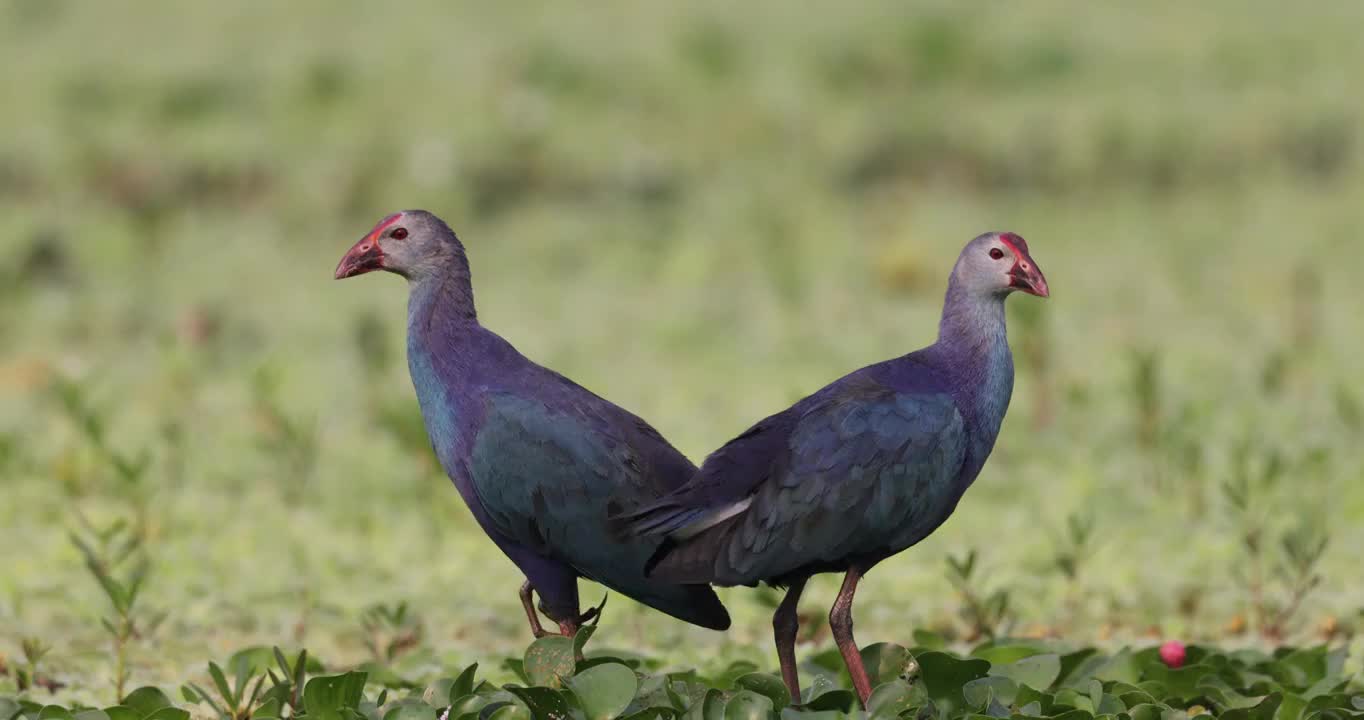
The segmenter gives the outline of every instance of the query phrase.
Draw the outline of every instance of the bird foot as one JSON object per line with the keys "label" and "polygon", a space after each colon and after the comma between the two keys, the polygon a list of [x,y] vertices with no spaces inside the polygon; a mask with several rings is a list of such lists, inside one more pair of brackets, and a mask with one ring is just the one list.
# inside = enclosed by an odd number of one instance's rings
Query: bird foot
{"label": "bird foot", "polygon": [[569,637],[575,637],[580,629],[589,625],[595,625],[600,619],[609,595],[604,595],[602,601],[595,607],[590,608],[573,619],[558,621],[562,635]]}

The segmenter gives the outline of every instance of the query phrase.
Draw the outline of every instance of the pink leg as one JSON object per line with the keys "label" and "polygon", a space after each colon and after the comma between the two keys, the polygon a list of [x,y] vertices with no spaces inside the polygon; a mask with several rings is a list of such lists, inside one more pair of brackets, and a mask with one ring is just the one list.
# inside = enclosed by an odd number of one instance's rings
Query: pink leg
{"label": "pink leg", "polygon": [[800,689],[798,672],[796,667],[794,647],[799,628],[797,613],[797,607],[800,596],[808,578],[801,578],[791,583],[773,618],[774,637],[783,679],[791,695],[792,704],[800,704]]}
{"label": "pink leg", "polygon": [[535,638],[545,637],[548,633],[544,629],[541,623],[534,605],[532,593],[533,593],[533,587],[528,579],[521,587],[519,593],[520,598],[532,631]]}
{"label": "pink leg", "polygon": [[830,611],[829,620],[832,633],[852,679],[854,686],[864,708],[871,694],[870,682],[864,667],[858,647],[853,636],[852,604],[857,585],[862,572],[856,567],[849,569],[845,576],[841,589]]}

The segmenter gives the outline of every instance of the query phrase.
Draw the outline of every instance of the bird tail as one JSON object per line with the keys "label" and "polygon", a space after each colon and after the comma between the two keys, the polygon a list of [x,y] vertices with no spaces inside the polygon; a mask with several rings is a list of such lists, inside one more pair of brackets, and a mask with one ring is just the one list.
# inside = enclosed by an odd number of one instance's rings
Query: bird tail
{"label": "bird tail", "polygon": [[722,555],[731,538],[731,533],[740,520],[736,516],[726,519],[707,529],[704,533],[686,538],[674,537],[665,538],[652,554],[644,566],[645,576],[657,581],[687,585],[697,583],[705,583],[726,586],[737,584],[750,584],[742,579],[724,575],[722,569],[723,563],[717,563],[717,558]]}
{"label": "bird tail", "polygon": [[649,592],[633,593],[637,599],[652,607],[680,620],[713,630],[722,631],[729,629],[731,621],[727,611],[714,591],[709,585],[699,584],[682,584],[680,585],[658,585]]}
{"label": "bird tail", "polygon": [[657,502],[629,512],[615,515],[610,520],[613,531],[622,536],[637,537],[655,537],[668,535],[701,519],[708,512],[702,508],[689,508],[682,505],[674,499],[665,498]]}

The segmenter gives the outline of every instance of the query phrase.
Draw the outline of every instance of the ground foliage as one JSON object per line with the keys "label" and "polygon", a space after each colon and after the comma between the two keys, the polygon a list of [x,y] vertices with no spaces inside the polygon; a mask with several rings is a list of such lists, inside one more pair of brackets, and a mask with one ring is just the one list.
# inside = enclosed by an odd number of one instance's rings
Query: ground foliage
{"label": "ground foliage", "polygon": [[320,720],[506,720],[521,718],[734,720],[781,717],[840,718],[928,718],[1100,720],[1186,720],[1209,717],[1231,720],[1358,720],[1364,717],[1364,676],[1347,671],[1348,651],[1319,647],[1226,651],[1197,645],[1184,650],[1178,660],[1163,658],[1157,647],[1109,652],[1045,642],[1002,640],[984,643],[963,654],[944,649],[942,639],[922,631],[914,648],[879,642],[861,651],[875,689],[865,709],[859,706],[835,649],[811,655],[802,669],[806,684],[801,703],[793,705],[780,678],[742,660],[706,672],[668,667],[663,661],[629,653],[583,652],[595,627],[587,627],[574,638],[551,636],[534,641],[521,659],[507,659],[490,674],[475,663],[433,681],[405,677],[376,664],[340,672],[326,667],[303,652],[291,659],[278,649],[252,648],[235,653],[223,664],[209,663],[207,687],[191,681],[180,687],[179,702],[157,687],[138,687],[115,705],[101,708],[44,704],[39,691],[0,699],[0,720],[188,720],[191,715],[222,720],[273,720],[281,717]]}

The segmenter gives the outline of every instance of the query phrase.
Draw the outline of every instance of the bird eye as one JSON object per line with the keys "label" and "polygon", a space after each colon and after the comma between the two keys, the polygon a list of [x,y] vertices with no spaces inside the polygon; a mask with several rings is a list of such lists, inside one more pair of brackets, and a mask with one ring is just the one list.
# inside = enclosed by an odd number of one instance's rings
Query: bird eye
{"label": "bird eye", "polygon": [[404,239],[408,236],[408,232],[404,227],[400,227],[393,230],[390,235],[392,238],[400,240]]}
{"label": "bird eye", "polygon": [[991,258],[997,260],[1002,259],[1004,255],[1003,251],[999,248],[995,247],[990,249],[989,254]]}

